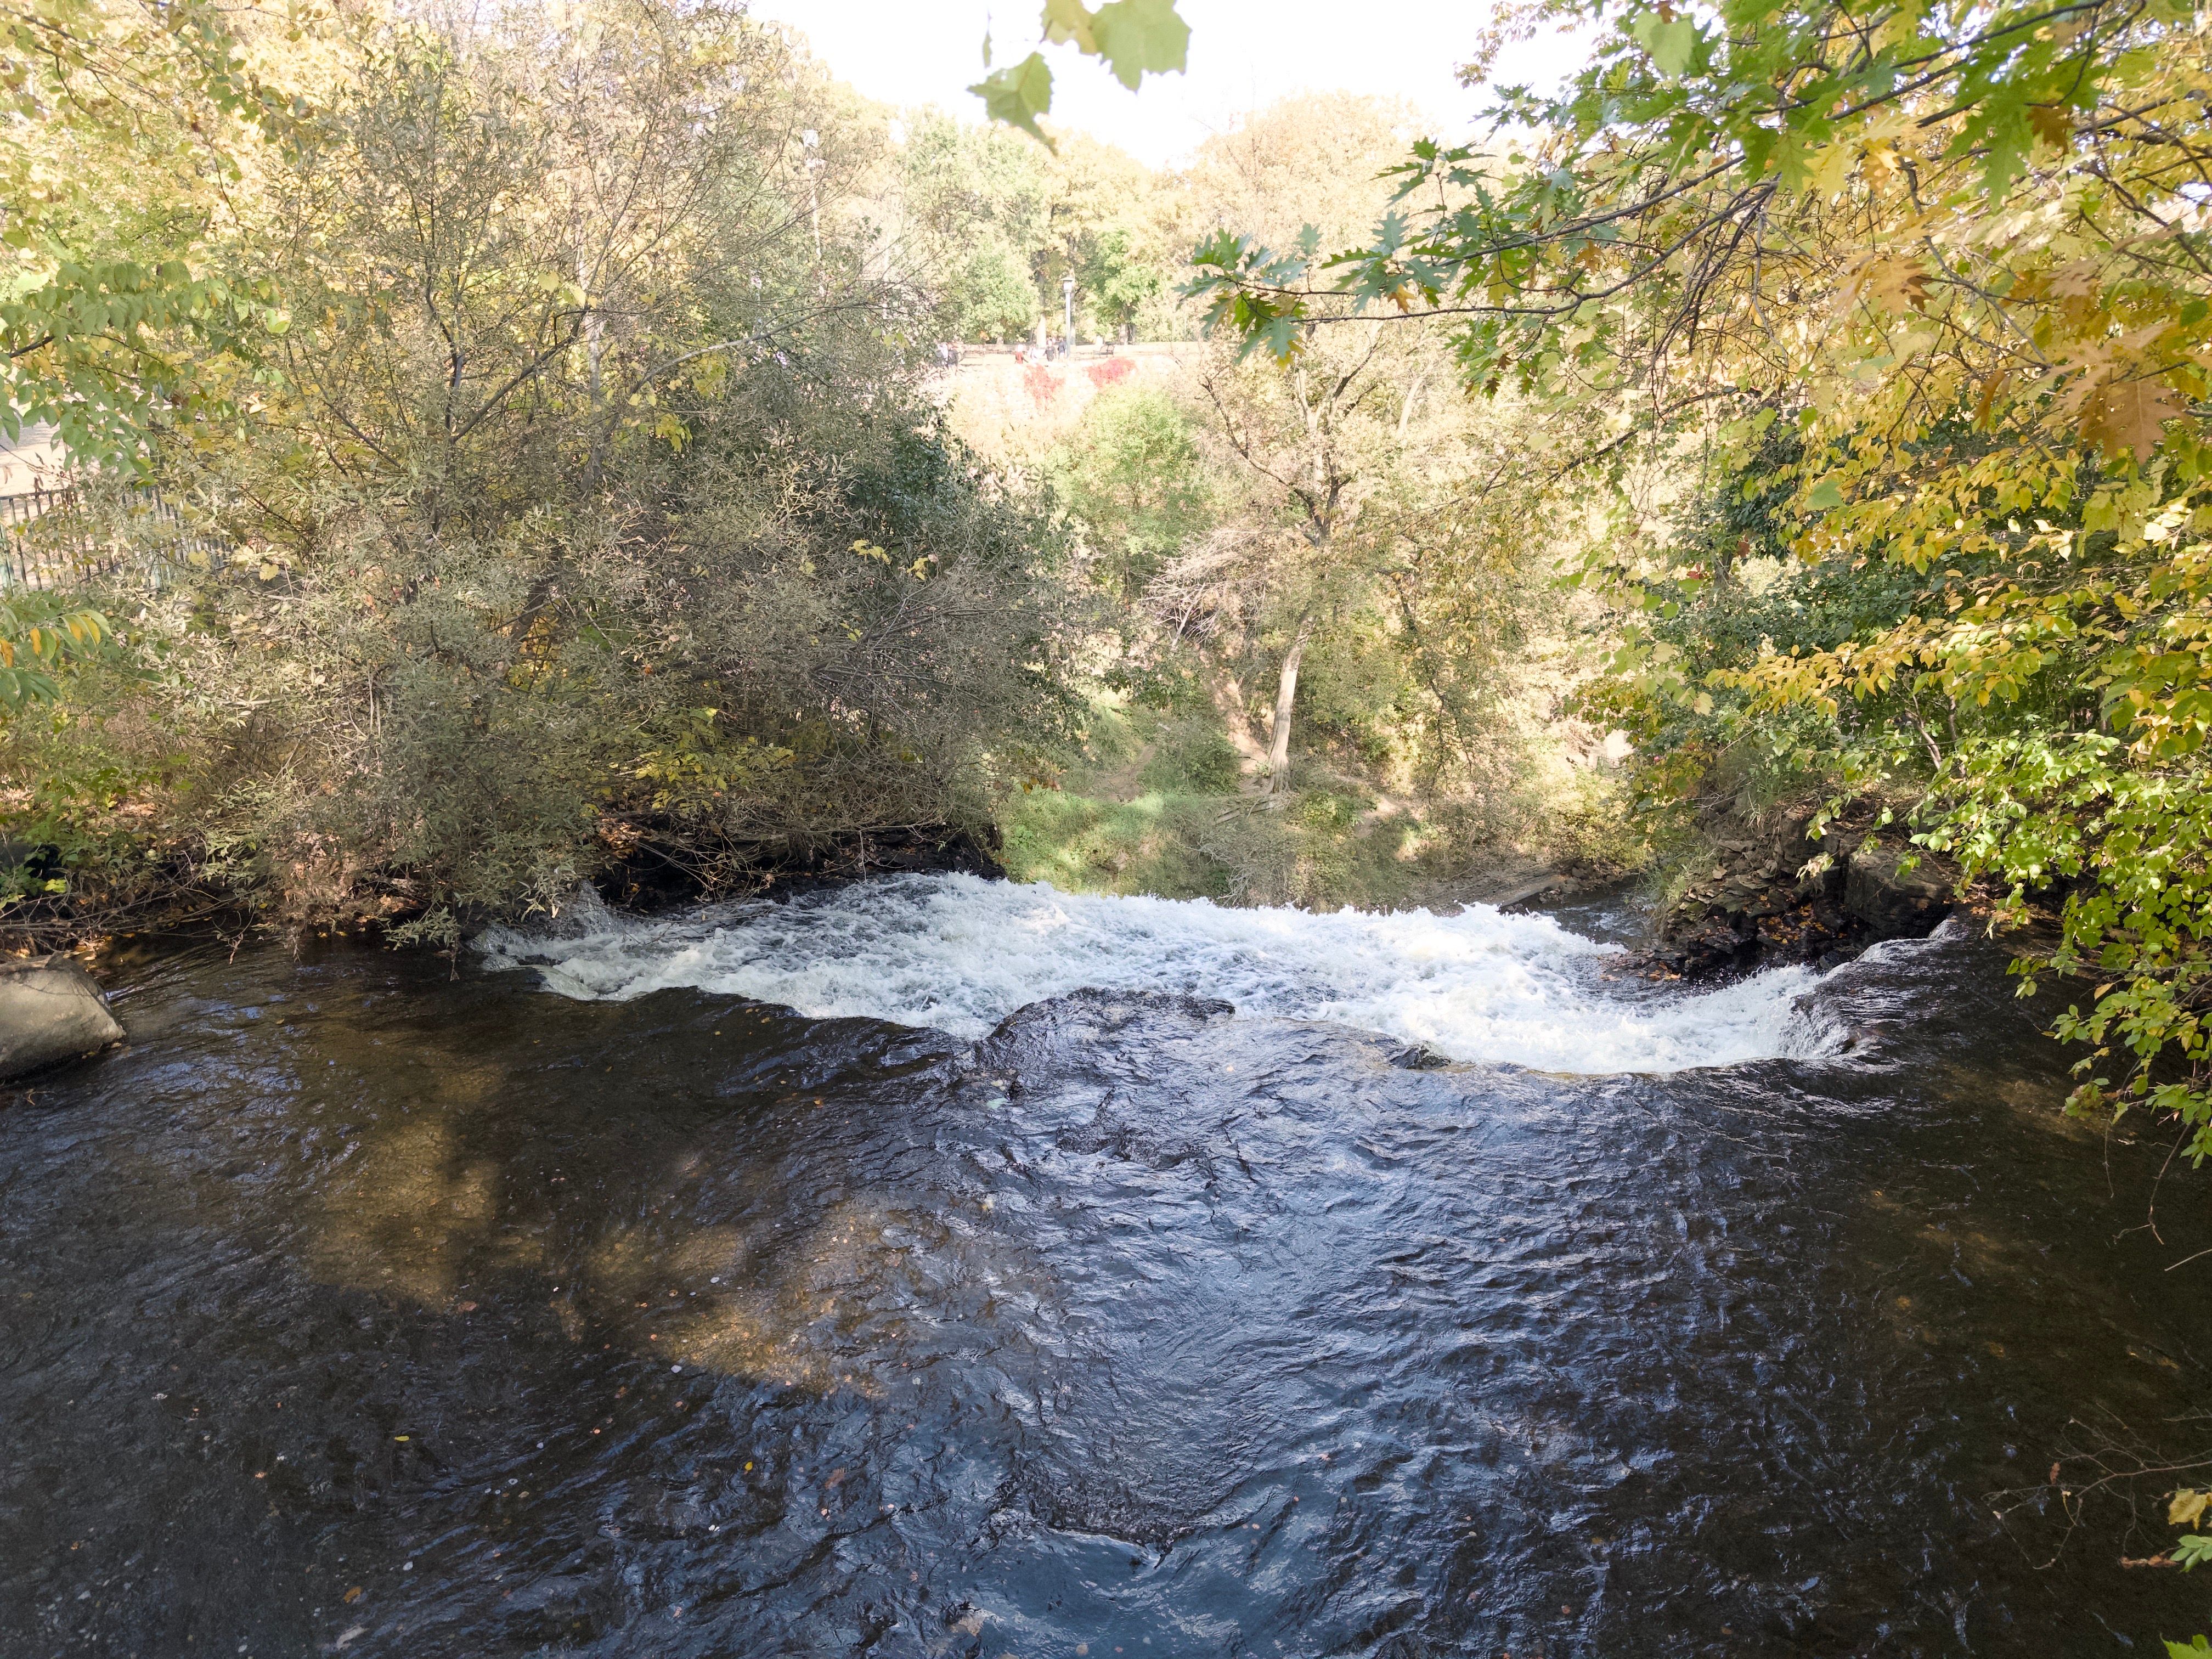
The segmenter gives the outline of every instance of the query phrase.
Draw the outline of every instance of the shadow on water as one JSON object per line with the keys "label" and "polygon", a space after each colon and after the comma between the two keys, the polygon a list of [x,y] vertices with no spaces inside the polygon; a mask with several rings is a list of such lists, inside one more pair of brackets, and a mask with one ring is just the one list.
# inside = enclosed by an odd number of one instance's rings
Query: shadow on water
{"label": "shadow on water", "polygon": [[2108,1506],[2069,1537],[2047,1498],[1996,1516],[1997,1494],[2040,1487],[2077,1417],[2157,1430],[2207,1401],[2204,1280],[2164,1267],[2211,1240],[2196,1220],[2135,1232],[2162,1148],[2101,1143],[2055,1114],[2063,1078],[1984,946],[1953,940],[1881,950],[1816,992],[1857,1036],[1847,1058],[1615,1078],[1393,1065],[1403,1045],[1322,1024],[1228,1018],[1222,1005],[1139,992],[1082,993],[1029,1007],[981,1043],[857,1019],[825,1021],[686,989],[618,1004],[570,1002],[504,976],[358,951],[155,963],[125,1004],[131,1046],[49,1080],[0,1116],[0,1653],[120,1654],[1113,1656],[2109,1653],[2212,1626],[2212,1578],[2119,1567],[2164,1542]]}

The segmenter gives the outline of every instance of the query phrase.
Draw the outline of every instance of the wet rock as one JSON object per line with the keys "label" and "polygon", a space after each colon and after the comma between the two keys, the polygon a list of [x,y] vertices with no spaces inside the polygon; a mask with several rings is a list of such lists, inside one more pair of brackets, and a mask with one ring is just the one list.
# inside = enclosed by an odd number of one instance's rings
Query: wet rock
{"label": "wet rock", "polygon": [[[884,874],[970,873],[994,879],[1005,878],[1002,836],[995,824],[976,830],[949,823],[856,831],[821,844],[812,840],[754,847],[749,874],[735,883],[734,890],[786,896],[836,887]],[[731,892],[732,885],[702,886],[699,860],[681,842],[665,846],[640,836],[620,844],[618,861],[595,883],[606,902],[627,909],[650,911]],[[464,930],[472,934],[492,920],[489,916],[466,918]]]}
{"label": "wet rock", "polygon": [[1637,965],[1665,977],[1699,978],[1749,966],[1758,957],[1759,940],[1755,933],[1739,931],[1739,926],[1725,914],[1668,927],[1656,948],[1644,954]]}
{"label": "wet rock", "polygon": [[1720,975],[1777,962],[1805,962],[1831,968],[1880,939],[1925,936],[1949,913],[1958,874],[1954,865],[1900,841],[1869,841],[1865,827],[1833,826],[1817,837],[1810,830],[1814,811],[1802,805],[1753,823],[1722,810],[1706,817],[1706,858],[1660,923],[1658,944],[1641,959],[1646,972],[1689,978]]}
{"label": "wet rock", "polygon": [[1454,1063],[1450,1058],[1422,1043],[1414,1043],[1397,1049],[1390,1057],[1390,1064],[1403,1069],[1424,1071],[1449,1069]]}
{"label": "wet rock", "polygon": [[1936,854],[1909,846],[1881,842],[1856,848],[1850,856],[1844,898],[1844,910],[1864,922],[1875,938],[1925,936],[1949,914],[1957,881],[1957,870]]}
{"label": "wet rock", "polygon": [[1015,1010],[975,1048],[975,1063],[984,1073],[1012,1073],[1030,1059],[1057,1050],[1067,1051],[1144,1026],[1169,1037],[1194,1031],[1235,1014],[1235,1006],[1226,1001],[1165,992],[1085,988],[1062,996],[1047,999]]}
{"label": "wet rock", "polygon": [[54,956],[0,964],[0,1078],[13,1078],[52,1065],[91,1054],[124,1037],[125,1031],[112,1016],[95,981],[80,964],[67,957]]}

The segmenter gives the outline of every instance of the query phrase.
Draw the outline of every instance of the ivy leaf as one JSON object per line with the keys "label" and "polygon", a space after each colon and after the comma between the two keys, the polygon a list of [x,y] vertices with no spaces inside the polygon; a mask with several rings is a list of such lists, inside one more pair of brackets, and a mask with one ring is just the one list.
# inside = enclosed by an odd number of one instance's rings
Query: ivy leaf
{"label": "ivy leaf", "polygon": [[1186,70],[1189,28],[1176,12],[1174,0],[1113,0],[1095,13],[1094,26],[1098,51],[1126,88],[1135,91],[1143,74]]}
{"label": "ivy leaf", "polygon": [[989,118],[1024,129],[1051,149],[1051,142],[1039,126],[1037,118],[1050,107],[1052,79],[1050,69],[1040,54],[1033,52],[1022,62],[992,71],[983,81],[967,88],[983,100]]}

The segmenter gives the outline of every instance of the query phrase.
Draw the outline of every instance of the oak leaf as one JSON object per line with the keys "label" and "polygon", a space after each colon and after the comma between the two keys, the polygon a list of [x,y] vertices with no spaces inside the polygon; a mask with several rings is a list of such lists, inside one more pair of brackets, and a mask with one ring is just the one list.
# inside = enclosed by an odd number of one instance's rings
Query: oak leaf
{"label": "oak leaf", "polygon": [[2139,461],[2147,459],[2159,443],[2166,422],[2184,412],[2183,400],[2169,387],[2158,380],[2114,380],[2101,384],[2087,398],[2082,409],[2081,438],[2114,456],[2130,453]]}

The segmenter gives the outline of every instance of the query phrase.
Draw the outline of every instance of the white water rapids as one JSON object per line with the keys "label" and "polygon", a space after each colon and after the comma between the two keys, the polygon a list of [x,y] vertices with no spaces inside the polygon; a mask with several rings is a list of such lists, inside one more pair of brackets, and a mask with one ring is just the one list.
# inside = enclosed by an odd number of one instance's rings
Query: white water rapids
{"label": "white water rapids", "polygon": [[1223,908],[1206,902],[1064,893],[1053,888],[955,874],[884,878],[782,902],[748,901],[659,921],[617,917],[588,896],[552,931],[490,930],[480,944],[490,967],[535,967],[550,989],[577,999],[623,1000],[680,986],[783,1005],[811,1017],[861,1016],[978,1038],[1018,1006],[1087,988],[1170,991],[1227,1000],[1242,1013],[1323,1020],[1380,1031],[1463,1061],[1508,1062],[1559,1073],[1668,1072],[1779,1056],[1811,1057],[1832,1048],[1837,1038],[1796,1006],[1817,976],[1805,968],[1778,968],[1705,994],[1659,994],[1603,981],[1611,949],[1569,932],[1551,919],[1473,905],[1456,915]]}

